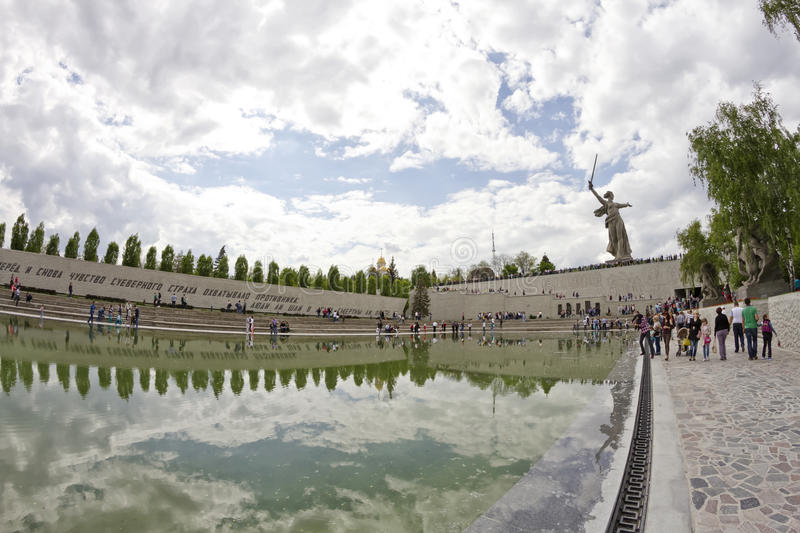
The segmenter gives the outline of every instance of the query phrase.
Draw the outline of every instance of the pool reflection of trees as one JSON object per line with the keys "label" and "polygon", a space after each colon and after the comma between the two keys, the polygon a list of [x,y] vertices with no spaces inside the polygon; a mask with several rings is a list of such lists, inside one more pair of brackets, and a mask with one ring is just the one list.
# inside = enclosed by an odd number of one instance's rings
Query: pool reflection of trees
{"label": "pool reflection of trees", "polygon": [[[539,391],[546,393],[558,382],[602,384],[605,380],[540,378],[464,371],[440,365],[430,366],[430,349],[433,343],[450,340],[454,343],[470,343],[486,349],[534,344],[542,345],[542,339],[504,338],[498,335],[467,337],[459,333],[453,334],[421,335],[412,337],[376,336],[373,346],[379,349],[403,349],[405,360],[318,368],[225,370],[190,369],[184,370],[169,370],[144,366],[138,368],[116,367],[113,372],[118,396],[127,400],[134,392],[135,373],[138,373],[139,389],[145,393],[149,392],[152,384],[157,394],[166,395],[171,381],[184,395],[190,386],[196,391],[210,389],[217,398],[223,393],[227,374],[230,391],[239,396],[245,388],[245,371],[250,390],[256,391],[263,379],[263,388],[270,393],[279,385],[286,389],[293,384],[300,391],[308,386],[309,375],[315,387],[325,386],[329,391],[334,391],[338,384],[351,380],[358,388],[365,385],[387,391],[390,399],[400,376],[407,376],[410,381],[420,386],[440,375],[459,381],[463,380],[483,390],[498,386],[498,379],[502,380],[503,390],[526,397]],[[8,395],[19,379],[26,390],[30,392],[34,379],[33,362],[0,357],[0,387]],[[65,391],[69,391],[72,377],[79,394],[84,398],[91,391],[90,366],[56,363],[56,378]],[[557,340],[558,351],[565,353],[598,350],[601,345],[621,336],[622,332],[604,332]],[[186,340],[162,339],[154,336],[150,339],[151,349],[156,352],[163,348],[162,341],[167,343],[169,352],[182,352],[186,346]],[[340,341],[311,341],[316,351],[333,352],[347,348],[349,343]],[[105,391],[112,386],[112,367],[97,366],[97,385]],[[253,350],[251,339],[223,341],[227,349],[236,352]],[[36,362],[39,381],[46,383],[50,382],[51,363]],[[32,326],[26,322],[20,325],[15,319],[6,324],[8,337],[17,336],[21,326],[23,330]],[[119,336],[128,335],[137,344],[138,338],[135,332],[122,331]],[[70,351],[79,347],[70,343],[68,330],[64,344]],[[290,339],[284,336],[280,338],[269,337],[272,343],[285,343]],[[624,349],[628,338],[622,336],[620,350]],[[118,328],[106,327],[104,331]]]}
{"label": "pool reflection of trees", "polygon": [[[323,384],[327,390],[334,391],[338,385],[350,380],[357,386],[367,386],[386,391],[391,399],[399,377],[408,376],[409,380],[419,386],[439,376],[466,382],[483,390],[497,386],[497,379],[502,380],[502,391],[527,397],[539,391],[547,394],[558,382],[603,384],[605,380],[539,378],[477,373],[428,366],[425,350],[411,348],[409,359],[381,363],[320,368],[274,369],[247,369],[249,390],[257,391],[261,382],[266,391],[271,392],[279,385],[287,389],[293,384],[299,390],[306,388],[310,377],[316,388]],[[135,372],[138,372],[139,390],[144,393],[149,393],[152,380],[155,391],[161,396],[167,393],[170,383],[184,393],[191,387],[196,391],[209,390],[218,398],[225,388],[226,376],[230,391],[239,396],[245,388],[244,370],[173,370],[142,368],[137,369],[118,367],[113,369],[108,367],[97,367],[97,386],[107,391],[115,381],[118,397],[128,400],[135,391]],[[0,387],[8,395],[19,381],[30,392],[34,381],[33,362],[1,358],[0,363]],[[92,383],[89,366],[60,364],[56,368],[57,381],[66,392],[70,390],[72,378],[79,394],[84,398],[91,391]],[[39,381],[47,384],[50,380],[50,364],[37,362]]]}

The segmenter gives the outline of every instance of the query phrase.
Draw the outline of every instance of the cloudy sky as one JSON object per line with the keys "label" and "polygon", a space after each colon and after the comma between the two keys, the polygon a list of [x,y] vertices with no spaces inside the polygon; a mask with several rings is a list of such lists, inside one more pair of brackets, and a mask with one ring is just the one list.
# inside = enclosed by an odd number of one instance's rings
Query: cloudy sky
{"label": "cloudy sky", "polygon": [[650,1],[539,0],[526,2],[324,1],[130,2],[0,1],[0,219],[10,226],[21,211],[63,237],[98,226],[103,254],[107,243],[138,231],[146,248],[153,244],[215,255],[223,243],[231,253],[293,265],[342,265],[344,271],[366,267],[380,254],[395,257],[403,275],[420,262],[442,270],[490,257],[492,229],[499,253],[547,253],[559,267],[608,260],[604,225],[591,214],[597,203],[584,186],[595,154],[600,153],[595,185],[634,205],[623,212],[635,257],[676,252],[675,230],[709,211],[703,189],[695,188],[687,170],[687,131],[711,119],[719,100],[748,101],[756,79],[772,94],[790,128],[800,122],[800,45],[789,32],[776,39],[762,25],[756,0]]}

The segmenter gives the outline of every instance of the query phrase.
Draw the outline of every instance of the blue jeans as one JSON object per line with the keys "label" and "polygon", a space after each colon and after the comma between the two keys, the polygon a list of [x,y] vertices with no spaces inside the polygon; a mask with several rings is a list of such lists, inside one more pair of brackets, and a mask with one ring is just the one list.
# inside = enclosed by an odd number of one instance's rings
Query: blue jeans
{"label": "blue jeans", "polygon": [[757,358],[757,328],[745,328],[744,331],[747,342],[747,347],[749,358],[753,359]]}
{"label": "blue jeans", "polygon": [[710,347],[710,343],[704,343],[703,348],[703,357],[704,359],[708,359],[709,357]]}
{"label": "blue jeans", "polygon": [[693,358],[697,357],[696,356],[698,341],[697,339],[691,340],[690,338],[690,344],[691,342],[689,356]]}
{"label": "blue jeans", "polygon": [[733,328],[733,333],[735,344],[735,352],[739,352],[740,340],[741,344],[742,351],[744,351],[745,345],[745,341],[743,333],[743,323],[732,324]]}
{"label": "blue jeans", "polygon": [[661,337],[660,335],[656,335],[653,337],[655,344],[655,355],[660,355],[661,349],[660,345]]}

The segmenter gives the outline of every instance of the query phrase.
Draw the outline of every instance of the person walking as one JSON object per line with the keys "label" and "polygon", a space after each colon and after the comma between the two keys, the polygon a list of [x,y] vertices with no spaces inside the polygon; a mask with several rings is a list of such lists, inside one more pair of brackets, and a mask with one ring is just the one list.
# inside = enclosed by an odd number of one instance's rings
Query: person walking
{"label": "person walking", "polygon": [[674,320],[668,309],[665,309],[661,318],[661,331],[665,354],[665,361],[669,360],[669,349],[671,338],[672,330],[674,327]]}
{"label": "person walking", "polygon": [[728,316],[724,314],[722,308],[718,307],[716,310],[716,315],[714,329],[714,335],[719,346],[720,360],[726,360],[726,347],[725,343],[729,332],[730,325]]}
{"label": "person walking", "polygon": [[744,351],[745,347],[743,328],[743,319],[742,314],[743,310],[739,305],[738,300],[734,299],[734,306],[731,310],[730,317],[730,324],[731,322],[734,338],[735,353],[739,353],[740,343],[741,342],[741,350]]}
{"label": "person walking", "polygon": [[661,344],[660,346],[661,338],[662,326],[660,320],[660,316],[657,314],[653,316],[653,339],[655,343],[655,355],[661,355]]}
{"label": "person walking", "polygon": [[700,320],[699,313],[695,312],[692,316],[691,322],[688,325],[688,337],[690,342],[689,357],[690,361],[696,361],[696,355],[702,324]]}
{"label": "person walking", "polygon": [[745,336],[747,341],[748,360],[757,360],[757,340],[758,324],[759,318],[755,306],[752,306],[750,298],[745,298],[745,307],[742,311],[742,316]]}
{"label": "person walking", "polygon": [[68,292],[69,290],[69,297],[72,298],[73,294],[73,286],[71,281],[69,284]]}
{"label": "person walking", "polygon": [[772,354],[771,343],[773,335],[777,335],[777,334],[769,318],[768,314],[765,314],[763,318],[761,327],[762,331],[763,344],[762,351],[762,359],[772,360]]}
{"label": "person walking", "polygon": [[653,356],[650,350],[649,338],[650,332],[650,326],[647,318],[639,313],[634,318],[634,323],[640,331],[639,343],[641,352],[640,355],[645,356],[649,353],[652,359]]}
{"label": "person walking", "polygon": [[708,362],[709,358],[710,346],[712,341],[709,332],[708,320],[704,317],[701,321],[701,331],[700,331],[703,344],[703,360]]}
{"label": "person walking", "polygon": [[134,305],[133,311],[134,315],[134,322],[136,330],[138,330],[140,312],[138,306]]}
{"label": "person walking", "polygon": [[94,323],[94,316],[96,308],[96,307],[94,300],[90,306],[90,314],[87,323],[92,324]]}

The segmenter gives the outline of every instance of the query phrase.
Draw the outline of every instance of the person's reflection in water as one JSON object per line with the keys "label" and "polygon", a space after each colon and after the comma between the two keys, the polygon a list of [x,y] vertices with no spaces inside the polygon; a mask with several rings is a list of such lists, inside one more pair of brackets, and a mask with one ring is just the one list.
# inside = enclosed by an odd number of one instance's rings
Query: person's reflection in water
{"label": "person's reflection in water", "polygon": [[67,347],[69,346],[70,336],[70,332],[71,331],[67,330],[65,336],[65,347]]}
{"label": "person's reflection in water", "polygon": [[[94,343],[94,325],[92,324],[90,324],[89,331],[89,336],[90,342]],[[67,340],[68,342],[68,337]]]}
{"label": "person's reflection in water", "polygon": [[133,336],[133,344],[135,347],[138,343],[138,329],[137,327],[134,331]]}

